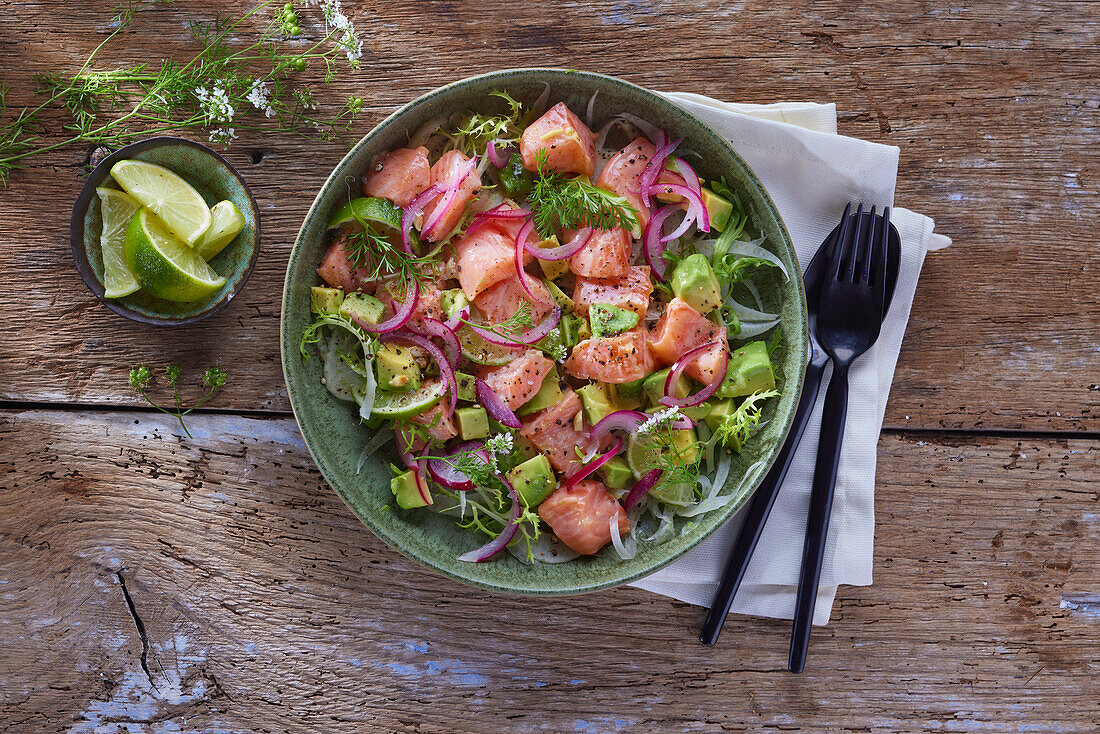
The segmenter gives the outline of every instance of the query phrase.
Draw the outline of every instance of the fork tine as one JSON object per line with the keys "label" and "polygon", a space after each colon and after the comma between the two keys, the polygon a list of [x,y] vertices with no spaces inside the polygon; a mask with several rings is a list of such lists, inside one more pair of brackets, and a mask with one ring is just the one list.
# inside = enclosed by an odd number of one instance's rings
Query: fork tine
{"label": "fork tine", "polygon": [[875,293],[877,300],[884,312],[886,307],[886,276],[889,253],[890,225],[890,207],[884,207],[881,222],[881,231],[874,243],[874,270],[870,281]]}
{"label": "fork tine", "polygon": [[852,230],[850,239],[846,243],[846,261],[843,276],[839,279],[845,282],[853,282],[859,250],[861,243],[861,234],[863,227],[863,219],[862,215],[863,211],[862,203],[859,203],[855,216],[855,225]]}
{"label": "fork tine", "polygon": [[861,233],[857,240],[859,253],[858,262],[860,271],[854,281],[865,283],[869,282],[873,253],[876,241],[875,235],[876,227],[876,208],[873,204],[869,213],[866,233],[861,229]]}
{"label": "fork tine", "polygon": [[850,217],[851,203],[849,202],[843,211],[841,226],[837,236],[831,256],[829,271],[832,280],[838,280],[840,269],[845,257],[845,253],[848,247],[848,243],[852,236],[853,228]]}

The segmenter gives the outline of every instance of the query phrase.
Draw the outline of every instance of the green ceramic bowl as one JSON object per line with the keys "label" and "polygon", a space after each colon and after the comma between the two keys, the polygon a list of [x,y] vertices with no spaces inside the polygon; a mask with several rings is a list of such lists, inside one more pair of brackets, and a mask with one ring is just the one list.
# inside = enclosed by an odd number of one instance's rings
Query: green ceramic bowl
{"label": "green ceramic bowl", "polygon": [[[132,320],[155,325],[183,325],[196,322],[224,308],[247,281],[258,256],[260,229],[258,207],[240,175],[223,157],[205,145],[186,139],[170,137],[156,137],[129,145],[113,153],[98,164],[89,176],[74,207],[70,232],[71,246],[77,268],[89,289],[109,309]],[[208,298],[199,301],[180,303],[155,298],[142,291],[117,299],[105,299],[102,281],[103,267],[99,240],[102,229],[101,213],[95,189],[106,182],[114,186],[109,170],[115,163],[127,159],[136,159],[163,166],[177,173],[195,188],[211,206],[222,200],[231,200],[241,212],[245,223],[240,234],[210,261],[210,266],[228,282]]]}
{"label": "green ceramic bowl", "polygon": [[408,135],[432,117],[466,109],[485,109],[493,105],[487,93],[501,88],[531,104],[549,83],[552,102],[563,101],[573,110],[584,110],[592,93],[599,90],[595,106],[596,124],[620,112],[629,111],[685,140],[683,145],[703,154],[697,171],[707,179],[724,175],[746,201],[754,226],[765,233],[769,247],[783,259],[790,273],[800,273],[792,244],[775,208],[760,182],[731,146],[708,127],[668,101],[644,89],[608,76],[552,69],[520,69],[477,76],[437,89],[400,109],[364,137],[333,170],[308,213],[291,254],[284,286],[281,329],[282,362],[290,400],[306,443],[325,478],[354,513],[379,537],[403,554],[454,579],[492,590],[538,595],[573,594],[619,585],[652,573],[700,543],[740,508],[763,479],[788,431],[800,395],[807,347],[806,306],[801,279],[766,278],[762,294],[766,304],[783,314],[783,343],[776,355],[782,378],[782,397],[767,407],[765,427],[733,462],[728,491],[739,486],[748,468],[755,467],[735,501],[722,509],[699,517],[673,540],[657,546],[641,544],[635,558],[624,563],[608,548],[596,556],[562,564],[525,566],[506,552],[481,565],[457,561],[458,555],[484,544],[485,538],[458,528],[454,520],[428,511],[397,510],[389,485],[389,463],[397,458],[383,451],[356,471],[360,450],[375,431],[363,426],[349,404],[335,400],[322,385],[319,359],[303,359],[298,350],[300,335],[311,319],[309,287],[318,283],[315,270],[323,254],[327,221],[355,188],[373,155],[404,144]]}

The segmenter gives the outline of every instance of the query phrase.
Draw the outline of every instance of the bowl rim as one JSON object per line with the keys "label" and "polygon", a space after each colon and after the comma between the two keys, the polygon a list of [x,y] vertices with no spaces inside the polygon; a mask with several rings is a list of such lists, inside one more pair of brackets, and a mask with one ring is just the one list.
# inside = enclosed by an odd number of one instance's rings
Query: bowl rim
{"label": "bowl rim", "polygon": [[[70,244],[75,266],[85,284],[100,303],[115,313],[136,322],[158,326],[180,326],[196,323],[224,309],[243,288],[250,276],[258,259],[261,233],[260,210],[248,184],[232,164],[215,150],[199,142],[185,138],[169,136],[155,136],[129,144],[113,152],[97,164],[89,174],[74,204],[70,225]],[[201,312],[177,318],[167,318],[147,315],[134,310],[114,299],[105,298],[105,289],[92,268],[88,256],[84,223],[88,210],[96,194],[96,188],[106,180],[113,164],[143,151],[170,145],[181,145],[194,148],[209,155],[226,167],[239,182],[255,215],[255,235],[252,241],[252,251],[249,263],[236,285],[212,306]]]}
{"label": "bowl rim", "polygon": [[[729,141],[704,122],[656,92],[616,77],[599,73],[554,67],[517,67],[468,76],[426,92],[403,105],[374,126],[336,163],[320,187],[300,227],[287,262],[280,316],[280,341],[281,363],[291,408],[305,445],[325,481],[358,520],[386,545],[417,564],[463,584],[491,591],[522,596],[571,596],[622,586],[651,575],[679,559],[708,539],[723,526],[751,499],[769,472],[786,440],[795,417],[795,408],[790,410],[784,423],[780,439],[764,460],[766,465],[740,502],[717,510],[723,514],[711,530],[695,539],[679,551],[641,570],[609,579],[567,588],[539,586],[519,587],[463,576],[439,565],[430,557],[409,550],[367,516],[357,512],[331,477],[335,474],[315,451],[308,431],[302,424],[295,395],[288,372],[288,360],[299,357],[297,348],[288,340],[286,310],[291,290],[291,267],[301,255],[300,246],[308,223],[319,215],[323,194],[337,177],[337,170],[350,158],[369,146],[375,136],[393,121],[426,102],[461,87],[492,78],[500,78],[503,85],[512,77],[562,73],[629,88],[680,115],[687,116],[709,133],[740,163],[755,186],[761,202],[778,224],[786,248],[797,265],[798,257],[786,225],[762,182]],[[809,345],[807,300],[800,273],[793,278],[801,317],[800,342]],[[806,363],[798,359],[798,375],[786,377],[785,383],[794,395],[793,406],[797,406],[804,386]]]}

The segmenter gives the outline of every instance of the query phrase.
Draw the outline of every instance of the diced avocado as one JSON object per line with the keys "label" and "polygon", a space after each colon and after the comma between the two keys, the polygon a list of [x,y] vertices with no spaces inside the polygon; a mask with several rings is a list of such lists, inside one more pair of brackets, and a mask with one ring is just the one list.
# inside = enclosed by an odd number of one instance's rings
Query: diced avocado
{"label": "diced avocado", "polygon": [[530,191],[534,178],[532,172],[525,169],[522,155],[518,152],[514,152],[510,157],[504,168],[500,169],[498,173],[504,192],[510,197],[516,198],[525,196]]}
{"label": "diced avocado", "polygon": [[704,186],[701,191],[704,204],[707,210],[711,231],[724,232],[729,221],[733,208],[733,203]]}
{"label": "diced avocado", "polygon": [[384,308],[381,302],[372,296],[362,293],[354,292],[345,295],[339,307],[339,314],[350,320],[355,317],[369,324],[378,324],[382,319]]}
{"label": "diced avocado", "polygon": [[514,487],[522,503],[528,507],[535,507],[540,504],[553,492],[557,485],[556,477],[546,456],[541,453],[533,458],[525,461],[506,473],[507,477]]}
{"label": "diced avocado", "polygon": [[462,440],[469,440],[488,437],[489,427],[488,417],[485,409],[479,406],[473,406],[456,409],[455,414]]}
{"label": "diced avocado", "polygon": [[457,386],[457,396],[459,400],[470,402],[476,402],[476,392],[475,377],[466,373],[456,371],[455,374]]}
{"label": "diced avocado", "polygon": [[548,334],[533,345],[543,351],[552,359],[556,359],[558,354],[565,345],[562,331],[560,325],[552,328]]}
{"label": "diced avocado", "polygon": [[552,298],[556,304],[562,307],[563,311],[571,311],[573,308],[573,300],[560,289],[551,279],[545,282]]}
{"label": "diced avocado", "polygon": [[589,314],[593,338],[603,338],[613,336],[624,332],[637,325],[639,318],[637,313],[614,305],[598,303],[590,305]]}
{"label": "diced avocado", "polygon": [[642,394],[645,377],[631,382],[618,384],[617,387],[618,394],[623,397],[640,397]]}
{"label": "diced avocado", "polygon": [[756,341],[749,343],[734,351],[729,358],[726,377],[716,394],[720,398],[747,396],[759,390],[769,390],[775,388],[775,377],[766,342]]}
{"label": "diced avocado", "polygon": [[539,455],[539,451],[530,440],[519,434],[514,434],[514,438],[516,451],[526,459],[530,459]]}
{"label": "diced avocado", "polygon": [[713,430],[727,417],[733,414],[736,410],[733,399],[727,399],[706,403],[709,407],[709,411],[705,417],[705,421],[709,427]]}
{"label": "diced avocado", "polygon": [[378,349],[374,360],[375,368],[379,384],[383,389],[402,392],[419,390],[422,381],[420,367],[413,358],[409,349],[392,344],[384,344]]}
{"label": "diced avocado", "polygon": [[721,289],[710,262],[705,255],[697,253],[684,258],[676,267],[671,278],[671,282],[673,293],[699,312],[705,315],[721,304]]}
{"label": "diced avocado", "polygon": [[618,410],[607,390],[607,386],[601,383],[592,383],[576,389],[581,398],[585,416],[589,424],[593,426],[606,416]]}
{"label": "diced avocado", "polygon": [[518,415],[524,416],[550,407],[560,402],[562,398],[562,394],[557,370],[554,366],[544,378],[539,390],[532,398],[517,411]]}
{"label": "diced avocado", "polygon": [[562,334],[563,344],[568,348],[572,348],[592,335],[589,326],[588,321],[582,317],[571,314],[564,314],[558,324]]}
{"label": "diced avocado", "polygon": [[461,289],[450,289],[441,291],[441,307],[448,319],[464,307],[469,305],[469,301]]}
{"label": "diced avocado", "polygon": [[634,483],[634,476],[627,463],[623,458],[615,457],[608,461],[598,470],[605,485],[611,489],[624,489],[630,486]]}
{"label": "diced avocado", "polygon": [[622,384],[610,384],[608,387],[608,393],[612,400],[618,410],[640,410],[643,404],[644,399],[639,390],[635,395],[624,394],[622,390]]}
{"label": "diced avocado", "polygon": [[404,509],[412,509],[429,505],[433,503],[427,483],[418,481],[415,470],[409,470],[391,479],[391,490],[395,496],[398,506]]}
{"label": "diced avocado", "polygon": [[335,314],[339,312],[340,305],[344,299],[344,294],[342,290],[338,288],[332,288],[317,286],[311,287],[311,312],[321,314]]}
{"label": "diced avocado", "polygon": [[[570,272],[568,263],[569,259],[557,260],[548,260],[538,259],[539,264],[544,274],[549,281],[553,281],[558,279]],[[549,249],[557,247],[561,244],[555,235],[552,236],[538,243],[538,247],[545,249]]]}
{"label": "diced avocado", "polygon": [[[660,406],[659,399],[665,396],[665,383],[671,368],[665,368],[644,378],[643,388],[652,405]],[[673,395],[678,398],[685,398],[690,392],[690,384],[687,377],[681,374]]]}
{"label": "diced avocado", "polygon": [[681,413],[694,421],[702,420],[710,411],[710,407],[705,402],[694,406],[685,406],[680,408]]}

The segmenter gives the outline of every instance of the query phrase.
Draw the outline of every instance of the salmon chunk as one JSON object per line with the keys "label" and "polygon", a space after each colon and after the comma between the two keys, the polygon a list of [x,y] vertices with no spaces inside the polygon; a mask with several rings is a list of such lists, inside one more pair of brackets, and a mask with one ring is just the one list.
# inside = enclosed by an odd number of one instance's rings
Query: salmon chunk
{"label": "salmon chunk", "polygon": [[591,304],[598,303],[613,305],[636,313],[643,317],[648,310],[650,296],[653,291],[649,268],[645,266],[631,266],[622,279],[593,279],[577,277],[573,295],[573,309],[575,314],[587,316]]}
{"label": "salmon chunk", "polygon": [[649,335],[649,344],[654,355],[665,364],[672,364],[691,349],[713,341],[719,342],[715,347],[703,354],[686,367],[685,373],[707,385],[715,375],[723,360],[723,356],[728,357],[728,343],[724,329],[706,318],[680,298],[676,297],[671,300]]}
{"label": "salmon chunk", "polygon": [[581,399],[572,389],[567,389],[560,402],[556,405],[538,413],[524,421],[520,433],[546,455],[554,469],[568,476],[577,471],[583,465],[575,450],[586,452],[590,445],[587,434],[574,430],[574,420],[581,408]]}
{"label": "salmon chunk", "polygon": [[[443,404],[452,398],[445,395],[442,400],[432,407],[422,413],[408,418],[412,422],[426,427],[427,433],[433,438],[439,441],[447,441],[457,436],[458,432],[451,417],[446,415],[443,411]],[[436,381],[427,379],[424,383],[424,387],[428,387]]]}
{"label": "salmon chunk", "polygon": [[[630,234],[622,229],[596,230],[582,248],[569,258],[569,269],[578,276],[590,278],[617,278],[626,274],[629,269],[632,239]],[[572,233],[567,232],[567,236],[571,239]]]}
{"label": "salmon chunk", "polygon": [[639,178],[656,151],[652,143],[643,137],[639,137],[610,158],[596,181],[596,185],[625,198],[638,211],[638,223],[643,231],[651,215],[650,208],[643,203],[641,195]]}
{"label": "salmon chunk", "polygon": [[638,327],[630,331],[611,337],[583,340],[574,347],[564,366],[566,372],[576,378],[594,380],[607,383],[627,383],[643,378],[653,370],[654,359],[647,341],[647,333],[643,327]]}
{"label": "salmon chunk", "polygon": [[341,236],[335,238],[328,248],[317,270],[318,274],[325,283],[331,287],[340,288],[349,293],[357,291],[373,292],[375,285],[374,281],[370,279],[371,271],[369,267],[356,268],[345,248],[346,240]]}
{"label": "salmon chunk", "polygon": [[515,274],[514,240],[509,239],[507,235],[495,228],[487,225],[479,228],[471,235],[458,239],[454,245],[457,278],[464,293],[468,299],[473,300],[486,289]]}
{"label": "salmon chunk", "polygon": [[540,302],[533,301],[520,283],[517,276],[513,274],[481,292],[473,301],[485,316],[489,324],[497,324],[505,322],[519,310],[521,304],[525,302],[530,304],[531,310],[532,325],[538,325],[552,310],[552,300],[548,290],[542,282],[532,278],[527,279],[533,291],[542,298]]}
{"label": "salmon chunk", "polygon": [[594,145],[594,135],[582,121],[562,103],[558,103],[525,129],[522,135],[520,149],[525,168],[533,171],[538,170],[536,155],[541,151],[545,151],[547,168],[560,173],[572,173],[590,176],[594,173],[596,153]]}
{"label": "salmon chunk", "polygon": [[[425,318],[443,320],[443,311],[441,303],[442,294],[438,286],[430,282],[424,282],[420,289],[417,304],[407,324],[417,327],[423,327]],[[377,296],[385,308],[384,318],[387,319],[394,315],[404,302],[407,292],[404,294],[391,292],[390,287],[384,285],[378,289]]]}
{"label": "salmon chunk", "polygon": [[555,364],[537,350],[529,349],[507,365],[493,371],[484,377],[485,383],[514,411],[529,401],[539,390],[544,379]]}
{"label": "salmon chunk", "polygon": [[431,178],[427,147],[419,147],[415,149],[401,148],[375,156],[368,172],[363,178],[363,191],[366,196],[386,198],[392,201],[399,207],[405,207],[419,194],[429,187]]}
{"label": "salmon chunk", "polygon": [[600,482],[586,479],[571,487],[560,487],[538,507],[538,514],[551,528],[560,541],[576,552],[583,555],[593,555],[611,541],[611,522],[615,519],[620,536],[630,532],[630,523],[623,508]]}
{"label": "salmon chunk", "polygon": [[[467,169],[470,159],[459,151],[453,150],[443,154],[431,168],[431,183],[441,185],[445,190],[458,182],[457,194],[441,213],[440,218],[431,229],[422,233],[424,238],[433,242],[438,242],[448,235],[458,223],[464,213],[467,203],[476,196],[481,187],[481,181],[476,171],[471,172],[458,183],[463,170]],[[445,198],[442,194],[433,198],[426,206],[423,213],[423,223],[427,223],[435,217],[438,208],[443,207]]]}

